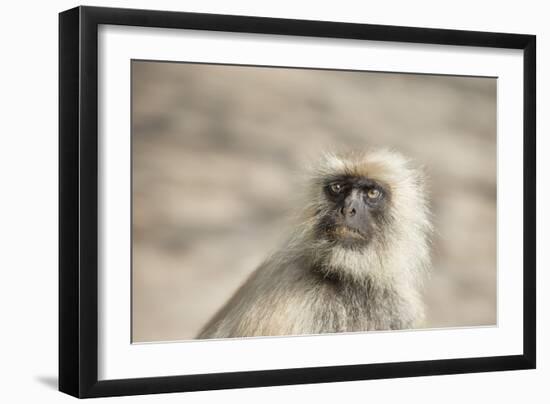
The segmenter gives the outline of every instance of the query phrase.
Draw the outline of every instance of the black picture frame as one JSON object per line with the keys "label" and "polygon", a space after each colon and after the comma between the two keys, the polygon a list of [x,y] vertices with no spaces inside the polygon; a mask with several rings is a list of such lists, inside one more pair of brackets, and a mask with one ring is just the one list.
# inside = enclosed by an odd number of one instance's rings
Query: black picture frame
{"label": "black picture frame", "polygon": [[[481,32],[270,18],[111,8],[77,7],[59,14],[59,390],[79,398],[282,385],[496,371],[536,368],[536,240],[535,223],[536,163],[535,159],[536,47],[536,37],[532,35]],[[523,167],[524,171],[523,208],[524,231],[523,238],[523,355],[490,357],[272,370],[98,381],[98,98],[98,28],[100,24],[201,30],[382,41],[518,49],[523,50],[524,69],[523,88]]]}

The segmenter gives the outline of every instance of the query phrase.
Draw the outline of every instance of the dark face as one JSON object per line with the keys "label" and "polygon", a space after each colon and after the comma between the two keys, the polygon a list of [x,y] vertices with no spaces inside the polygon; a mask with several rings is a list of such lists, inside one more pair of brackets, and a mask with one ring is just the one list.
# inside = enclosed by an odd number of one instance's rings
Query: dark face
{"label": "dark face", "polygon": [[320,220],[317,227],[318,236],[351,248],[366,246],[382,226],[383,222],[387,220],[386,213],[390,195],[388,190],[381,184],[371,179],[363,177],[343,176],[333,178],[324,185],[324,191],[329,207],[328,212]]}

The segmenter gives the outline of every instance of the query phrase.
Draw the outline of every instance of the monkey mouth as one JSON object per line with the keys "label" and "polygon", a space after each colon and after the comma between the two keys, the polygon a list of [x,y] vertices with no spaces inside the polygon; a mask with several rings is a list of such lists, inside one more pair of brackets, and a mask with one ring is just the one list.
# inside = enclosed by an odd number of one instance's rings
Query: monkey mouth
{"label": "monkey mouth", "polygon": [[344,225],[335,228],[333,232],[336,237],[340,239],[357,240],[365,240],[368,238],[363,233],[358,230],[352,228]]}

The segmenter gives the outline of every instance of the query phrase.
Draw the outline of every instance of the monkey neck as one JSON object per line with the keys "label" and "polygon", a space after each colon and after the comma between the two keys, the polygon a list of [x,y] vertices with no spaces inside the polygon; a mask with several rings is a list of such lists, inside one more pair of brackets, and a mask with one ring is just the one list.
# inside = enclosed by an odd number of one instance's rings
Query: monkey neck
{"label": "monkey neck", "polygon": [[[309,244],[302,239],[297,242],[293,241],[286,248],[281,250],[278,255],[278,261],[282,263],[293,264],[318,277],[334,284],[345,285],[362,290],[416,290],[421,283],[422,269],[422,261],[413,257],[404,260],[400,255],[396,256],[386,250],[386,255],[380,252],[384,252],[383,246],[370,245],[368,249],[357,249],[345,248],[319,239]],[[292,248],[297,245],[303,247],[298,249]]]}
{"label": "monkey neck", "polygon": [[341,268],[332,268],[328,269],[321,264],[314,264],[309,267],[309,271],[320,281],[332,285],[338,289],[346,289],[350,291],[356,291],[359,293],[380,293],[393,290],[396,285],[389,282],[385,279],[381,280],[379,276],[373,276],[372,274],[366,273],[361,277],[350,275],[349,271],[344,270]]}

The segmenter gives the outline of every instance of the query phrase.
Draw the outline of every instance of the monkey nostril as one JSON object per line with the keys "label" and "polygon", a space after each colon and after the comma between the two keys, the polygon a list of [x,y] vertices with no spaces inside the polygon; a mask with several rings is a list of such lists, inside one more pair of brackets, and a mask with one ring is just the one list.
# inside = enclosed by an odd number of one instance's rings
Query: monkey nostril
{"label": "monkey nostril", "polygon": [[346,207],[343,207],[340,209],[340,213],[345,217],[351,217],[355,216],[357,212],[355,208]]}

